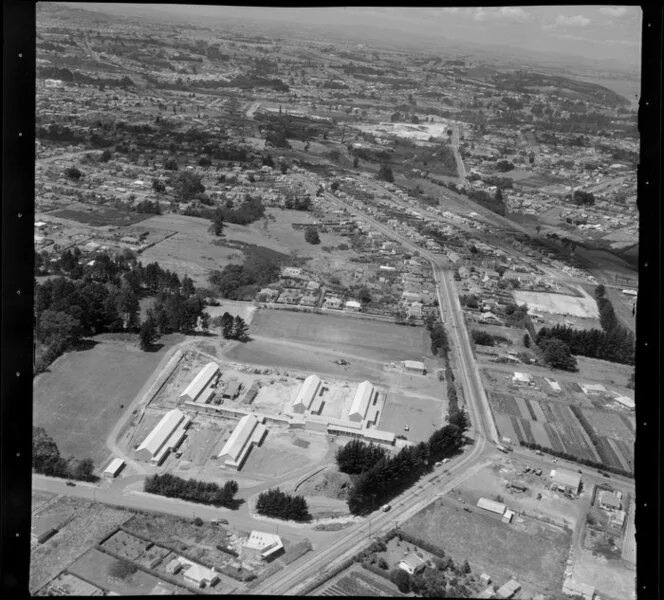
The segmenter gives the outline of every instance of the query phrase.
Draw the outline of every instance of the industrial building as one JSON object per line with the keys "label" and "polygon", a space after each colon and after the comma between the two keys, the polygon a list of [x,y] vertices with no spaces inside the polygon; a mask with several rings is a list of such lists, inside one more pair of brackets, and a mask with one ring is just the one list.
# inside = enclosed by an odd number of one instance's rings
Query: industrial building
{"label": "industrial building", "polygon": [[241,548],[241,556],[243,560],[257,559],[266,560],[272,558],[284,548],[281,538],[277,535],[258,531],[252,531],[248,539]]}
{"label": "industrial building", "polygon": [[180,400],[195,402],[204,390],[209,384],[214,376],[219,372],[219,368],[216,363],[210,362],[204,366],[195,378],[190,383],[180,395]]}
{"label": "industrial building", "polygon": [[176,448],[184,437],[185,432],[190,420],[183,412],[178,409],[173,409],[164,415],[160,421],[140,445],[136,450],[136,455],[139,459],[152,461],[161,464],[168,452]]}
{"label": "industrial building", "polygon": [[579,475],[565,470],[559,469],[557,470],[552,470],[551,475],[554,484],[558,490],[576,495],[579,493],[581,485],[581,478]]}
{"label": "industrial building", "polygon": [[416,373],[423,375],[427,374],[426,373],[426,369],[424,363],[420,361],[406,360],[404,363],[404,367],[407,372]]}
{"label": "industrial building", "polygon": [[350,420],[358,422],[364,419],[375,391],[374,385],[370,381],[365,381],[359,384],[352,402],[348,417]]}
{"label": "industrial building", "polygon": [[248,414],[239,420],[235,428],[218,456],[219,459],[224,461],[224,466],[239,470],[254,445],[258,445],[262,442],[267,431],[266,427],[262,423],[264,419],[262,416],[258,418],[253,414]]}
{"label": "industrial building", "polygon": [[184,581],[199,588],[212,586],[219,581],[219,576],[214,570],[180,557],[179,560],[182,564],[184,569]]}
{"label": "industrial building", "polygon": [[115,478],[119,473],[125,465],[125,461],[119,458],[114,458],[111,462],[105,470],[104,469],[103,475],[108,478]]}
{"label": "industrial building", "polygon": [[478,500],[477,505],[478,507],[489,511],[502,516],[506,510],[506,506],[502,503],[494,501],[484,497],[483,497]]}
{"label": "industrial building", "polygon": [[313,374],[305,379],[292,405],[292,411],[301,414],[305,412],[311,405],[319,390],[321,383],[320,379],[317,375]]}
{"label": "industrial building", "polygon": [[579,385],[584,393],[587,395],[598,395],[605,394],[607,391],[605,387],[601,384],[587,384],[581,383]]}

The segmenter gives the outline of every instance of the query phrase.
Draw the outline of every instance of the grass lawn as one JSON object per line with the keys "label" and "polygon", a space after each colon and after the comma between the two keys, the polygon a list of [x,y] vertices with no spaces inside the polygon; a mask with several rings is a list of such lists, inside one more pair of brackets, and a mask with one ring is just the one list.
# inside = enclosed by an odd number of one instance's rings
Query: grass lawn
{"label": "grass lawn", "polygon": [[[389,394],[382,415],[379,419],[378,427],[383,430],[405,435],[408,440],[415,442],[427,440],[436,429],[445,425],[444,416],[447,410],[447,403],[441,400],[435,401],[430,399],[393,394]],[[444,396],[445,392],[442,388],[439,395]],[[404,430],[405,425],[409,425],[409,431]]]}
{"label": "grass lawn", "polygon": [[513,524],[505,524],[473,507],[469,513],[450,503],[438,500],[421,511],[403,525],[403,529],[410,534],[441,546],[453,556],[456,563],[468,559],[474,573],[486,572],[491,575],[497,585],[501,585],[512,577],[516,578],[528,593],[558,593],[562,584],[562,577],[572,535],[562,530],[556,530],[542,525],[537,532],[520,530]]}
{"label": "grass lawn", "polygon": [[123,211],[110,207],[100,207],[93,211],[69,209],[64,209],[55,211],[50,215],[60,218],[74,221],[97,227],[106,225],[123,226],[131,225],[145,220],[149,215],[145,213]]}
{"label": "grass lawn", "polygon": [[161,338],[160,343],[164,345],[156,352],[142,352],[136,342],[104,340],[97,343],[92,348],[68,353],[56,361],[49,370],[35,378],[33,390],[33,424],[44,428],[55,441],[63,457],[92,458],[97,468],[103,467],[109,453],[105,445],[106,437],[124,411],[119,405],[129,406],[168,349],[183,338],[177,334]]}

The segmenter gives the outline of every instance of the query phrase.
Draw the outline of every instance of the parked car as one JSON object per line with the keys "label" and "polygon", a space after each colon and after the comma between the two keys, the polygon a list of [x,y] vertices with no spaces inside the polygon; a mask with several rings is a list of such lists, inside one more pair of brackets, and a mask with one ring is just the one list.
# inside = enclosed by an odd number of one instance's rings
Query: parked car
{"label": "parked car", "polygon": [[391,505],[387,504],[386,504],[382,506],[381,509],[383,512],[387,512],[391,510]]}
{"label": "parked car", "polygon": [[404,430],[407,431],[409,431],[409,425],[407,424],[404,425]]}
{"label": "parked car", "polygon": [[66,484],[67,486],[71,487],[75,487],[76,484],[75,483],[71,481],[67,481]]}

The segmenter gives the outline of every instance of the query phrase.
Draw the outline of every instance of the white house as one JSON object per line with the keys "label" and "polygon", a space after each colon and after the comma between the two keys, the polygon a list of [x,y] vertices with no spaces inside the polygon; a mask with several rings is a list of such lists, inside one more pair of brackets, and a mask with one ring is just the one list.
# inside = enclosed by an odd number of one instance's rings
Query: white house
{"label": "white house", "polygon": [[413,552],[412,552],[407,555],[399,562],[397,566],[412,576],[420,572],[424,569],[426,565],[426,561]]}

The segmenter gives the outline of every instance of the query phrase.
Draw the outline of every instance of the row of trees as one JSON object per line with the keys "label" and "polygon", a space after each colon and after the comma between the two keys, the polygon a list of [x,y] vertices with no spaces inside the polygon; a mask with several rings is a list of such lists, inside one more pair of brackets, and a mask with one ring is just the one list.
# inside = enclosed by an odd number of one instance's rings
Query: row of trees
{"label": "row of trees", "polygon": [[157,474],[147,477],[144,481],[144,491],[150,493],[197,503],[232,508],[237,508],[240,502],[234,497],[238,490],[238,485],[236,481],[230,479],[222,487],[215,483],[192,479],[188,480],[166,473],[162,475]]}
{"label": "row of trees", "polygon": [[94,462],[89,458],[78,460],[71,458],[67,460],[61,456],[56,443],[46,432],[44,428],[33,426],[32,451],[32,467],[35,472],[49,476],[88,481],[97,481],[98,477],[94,475]]}
{"label": "row of trees", "polygon": [[259,494],[256,504],[256,511],[261,515],[285,520],[304,521],[308,521],[312,518],[308,510],[308,506],[303,496],[297,495],[289,495],[276,488]]}
{"label": "row of trees", "polygon": [[[354,514],[365,514],[397,495],[410,486],[424,474],[431,470],[434,462],[451,456],[457,452],[463,443],[463,430],[457,423],[464,426],[468,423],[464,412],[459,411],[456,418],[450,416],[450,423],[433,433],[428,442],[421,442],[414,446],[405,447],[392,457],[386,455],[357,475],[349,492],[348,501],[349,510]],[[372,450],[366,449],[357,453],[357,460],[351,460],[351,468],[357,469],[366,466],[365,458],[371,455]],[[349,467],[346,461],[343,466]],[[359,440],[359,444],[365,444]]]}

